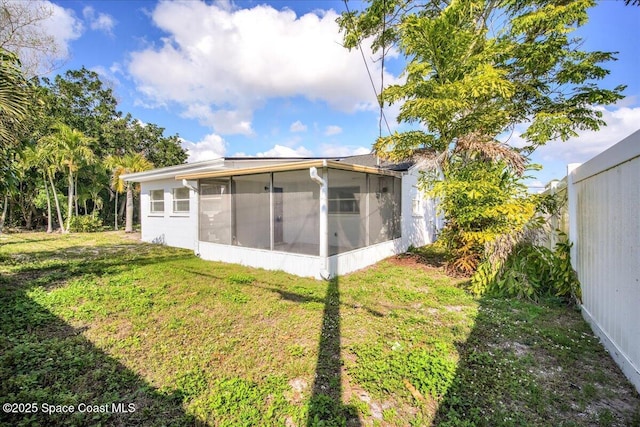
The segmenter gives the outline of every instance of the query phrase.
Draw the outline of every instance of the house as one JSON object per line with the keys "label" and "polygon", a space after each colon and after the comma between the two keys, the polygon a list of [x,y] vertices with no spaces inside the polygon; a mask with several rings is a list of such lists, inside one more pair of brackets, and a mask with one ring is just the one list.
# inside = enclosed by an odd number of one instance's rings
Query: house
{"label": "house", "polygon": [[436,214],[433,200],[426,199],[417,187],[419,172],[416,166],[410,163],[396,164],[381,162],[373,155],[338,158],[241,158],[228,157],[124,175],[123,180],[141,183],[141,218],[142,240],[190,249],[204,259],[234,263],[325,279],[357,270],[392,255],[406,251],[410,245],[419,246],[433,242],[442,223]]}

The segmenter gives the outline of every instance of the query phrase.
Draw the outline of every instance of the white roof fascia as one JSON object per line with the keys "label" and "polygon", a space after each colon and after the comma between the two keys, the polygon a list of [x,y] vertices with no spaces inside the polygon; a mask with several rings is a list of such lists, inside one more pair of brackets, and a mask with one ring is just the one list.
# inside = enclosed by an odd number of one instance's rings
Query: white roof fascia
{"label": "white roof fascia", "polygon": [[226,158],[223,157],[214,159],[196,162],[188,163],[129,174],[124,174],[120,177],[125,181],[144,182],[166,179],[173,179],[178,175],[183,175],[188,173],[203,172],[228,169],[237,169],[247,167],[245,166],[239,166],[243,163],[270,164],[276,164],[305,161],[301,158],[285,158],[281,159],[273,158],[248,157],[244,158]]}
{"label": "white roof fascia", "polygon": [[215,159],[197,162],[183,164],[150,170],[142,172],[121,175],[121,178],[126,181],[141,182],[145,182],[166,179],[174,179],[176,175],[189,172],[214,170],[219,169],[224,169],[224,157]]}

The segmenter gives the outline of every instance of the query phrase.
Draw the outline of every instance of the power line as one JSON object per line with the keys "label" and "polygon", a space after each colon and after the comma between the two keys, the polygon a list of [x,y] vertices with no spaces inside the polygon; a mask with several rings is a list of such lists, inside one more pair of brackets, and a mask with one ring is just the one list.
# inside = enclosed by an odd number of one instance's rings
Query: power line
{"label": "power line", "polygon": [[[390,135],[391,133],[390,127],[384,113],[383,105],[384,105],[382,100],[379,96],[370,70],[360,41],[358,37],[358,49],[359,49],[368,75],[371,83],[371,85],[379,105],[380,109],[379,132],[380,137],[382,137],[382,121],[384,121],[388,131]],[[384,65],[385,49],[383,44],[382,50],[381,85],[381,91],[382,93],[384,81],[383,79],[384,69]],[[343,0],[345,5],[346,10],[351,19],[351,14],[350,10],[348,6],[348,0]],[[383,12],[383,34],[385,27],[386,23],[386,19],[384,17],[384,9]]]}

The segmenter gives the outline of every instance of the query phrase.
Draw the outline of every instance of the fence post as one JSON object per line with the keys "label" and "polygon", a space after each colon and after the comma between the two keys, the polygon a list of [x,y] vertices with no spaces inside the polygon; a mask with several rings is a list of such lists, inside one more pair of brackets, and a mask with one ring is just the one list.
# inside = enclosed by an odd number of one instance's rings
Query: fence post
{"label": "fence post", "polygon": [[577,247],[579,243],[578,228],[578,223],[577,200],[575,184],[574,183],[575,171],[582,163],[572,163],[567,165],[567,191],[569,226],[569,233],[568,238],[572,245],[570,252],[571,264],[574,270],[578,273],[577,258]]}

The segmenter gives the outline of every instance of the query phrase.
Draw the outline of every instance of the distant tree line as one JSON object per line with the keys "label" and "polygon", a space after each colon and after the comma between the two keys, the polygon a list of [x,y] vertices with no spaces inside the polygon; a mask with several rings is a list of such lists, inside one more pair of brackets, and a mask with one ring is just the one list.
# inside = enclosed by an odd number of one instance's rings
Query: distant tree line
{"label": "distant tree line", "polygon": [[[178,135],[164,136],[164,128],[152,123],[144,123],[118,110],[118,104],[113,91],[102,82],[96,72],[83,68],[69,71],[52,79],[34,77],[28,80],[22,72],[19,59],[14,53],[0,48],[1,69],[0,74],[0,147],[2,158],[0,190],[2,213],[0,226],[65,232],[75,228],[89,216],[95,228],[103,225],[116,226],[127,216],[126,224],[129,232],[132,222],[135,188],[122,182],[119,178],[121,174],[184,163],[187,157],[186,153],[181,147]],[[120,193],[127,193],[127,197],[118,197]]]}

